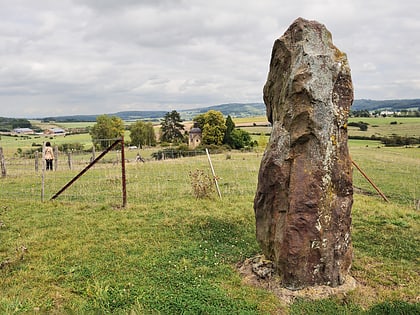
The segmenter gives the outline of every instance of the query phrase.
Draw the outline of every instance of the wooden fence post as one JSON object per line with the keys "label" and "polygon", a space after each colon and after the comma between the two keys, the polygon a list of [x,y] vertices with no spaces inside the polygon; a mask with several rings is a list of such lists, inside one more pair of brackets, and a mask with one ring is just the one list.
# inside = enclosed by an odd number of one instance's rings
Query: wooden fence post
{"label": "wooden fence post", "polygon": [[39,152],[37,151],[35,151],[35,171],[38,172],[39,168]]}
{"label": "wooden fence post", "polygon": [[95,144],[93,144],[92,150],[92,154],[91,161],[89,162],[93,162],[96,158],[95,149]]}
{"label": "wooden fence post", "polygon": [[58,165],[58,146],[55,146],[54,149],[54,169],[56,172]]}
{"label": "wooden fence post", "polygon": [[72,170],[72,156],[70,151],[67,152],[68,158],[68,165],[70,170]]}
{"label": "wooden fence post", "polygon": [[7,172],[6,171],[6,167],[5,160],[3,152],[3,148],[1,146],[0,148],[0,157],[1,171],[2,177],[6,177]]}
{"label": "wooden fence post", "polygon": [[44,202],[45,190],[45,177],[46,167],[45,154],[45,150],[46,144],[47,143],[43,142],[42,151],[42,159],[41,157],[42,163],[42,167],[41,184],[41,201]]}

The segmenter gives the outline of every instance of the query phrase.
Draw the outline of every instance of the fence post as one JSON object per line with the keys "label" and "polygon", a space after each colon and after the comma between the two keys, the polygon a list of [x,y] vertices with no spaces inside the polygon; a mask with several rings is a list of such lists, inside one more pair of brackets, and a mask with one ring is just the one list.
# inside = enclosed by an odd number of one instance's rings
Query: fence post
{"label": "fence post", "polygon": [[38,172],[39,168],[39,152],[37,151],[35,151],[35,171]]}
{"label": "fence post", "polygon": [[378,186],[375,185],[375,184],[367,175],[354,161],[353,159],[352,162],[352,163],[357,169],[365,178],[372,186],[378,193],[386,202],[390,202],[389,201],[382,191],[380,190]]}
{"label": "fence post", "polygon": [[124,136],[122,136],[121,141],[121,157],[122,175],[122,186],[123,202],[122,207],[125,208],[127,203],[127,199],[126,182],[125,162]]}
{"label": "fence post", "polygon": [[93,142],[92,153],[91,162],[93,162],[96,158],[95,149],[95,145]]}
{"label": "fence post", "polygon": [[208,150],[206,147],[206,152],[211,169],[213,177],[218,194],[220,199],[222,199],[221,193],[219,187],[217,179],[212,162],[211,161],[210,155]]}
{"label": "fence post", "polygon": [[46,144],[47,143],[43,142],[42,151],[42,167],[41,184],[41,201],[44,202],[45,190],[45,173],[46,169],[45,154],[45,148]]}
{"label": "fence post", "polygon": [[55,146],[54,149],[54,169],[56,172],[58,165],[58,146]]}
{"label": "fence post", "polygon": [[1,169],[2,177],[6,177],[7,171],[6,173],[5,157],[4,159],[3,149],[4,148],[0,147],[0,159]]}
{"label": "fence post", "polygon": [[72,156],[70,151],[67,152],[68,158],[68,165],[70,170],[72,170]]}

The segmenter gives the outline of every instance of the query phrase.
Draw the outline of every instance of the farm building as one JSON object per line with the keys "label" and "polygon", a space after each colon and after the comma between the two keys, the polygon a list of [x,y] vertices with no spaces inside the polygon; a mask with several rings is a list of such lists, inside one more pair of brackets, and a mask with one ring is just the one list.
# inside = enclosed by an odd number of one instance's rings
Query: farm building
{"label": "farm building", "polygon": [[49,129],[44,131],[45,134],[54,135],[65,135],[66,133],[64,129],[58,128],[51,128]]}
{"label": "farm building", "polygon": [[33,130],[29,128],[15,128],[14,130],[13,128],[13,133],[16,134],[34,134],[34,130]]}

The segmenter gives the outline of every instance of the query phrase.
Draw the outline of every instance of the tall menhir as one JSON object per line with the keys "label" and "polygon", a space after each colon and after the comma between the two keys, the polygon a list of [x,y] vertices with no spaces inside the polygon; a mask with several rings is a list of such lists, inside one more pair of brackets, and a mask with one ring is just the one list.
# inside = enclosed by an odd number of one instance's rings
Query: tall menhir
{"label": "tall menhir", "polygon": [[352,171],[347,142],[347,123],[350,107],[353,101],[353,90],[350,69],[346,55],[333,45],[330,32],[319,22],[297,18],[282,37],[276,40],[273,47],[268,78],[264,88],[264,101],[266,105],[267,116],[273,127],[271,137],[261,162],[254,205],[256,221],[256,236],[265,256],[273,261],[285,287],[295,289],[316,285],[328,285],[334,287],[343,283],[350,269],[352,260],[351,227],[351,209],[353,201]]}

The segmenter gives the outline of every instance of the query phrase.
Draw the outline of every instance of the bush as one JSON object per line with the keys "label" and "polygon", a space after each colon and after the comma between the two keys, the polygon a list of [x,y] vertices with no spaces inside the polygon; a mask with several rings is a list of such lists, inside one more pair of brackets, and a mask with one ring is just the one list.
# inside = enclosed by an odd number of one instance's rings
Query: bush
{"label": "bush", "polygon": [[201,155],[205,154],[205,151],[201,150],[182,150],[185,148],[182,146],[179,148],[166,148],[162,150],[155,152],[151,155],[155,160],[170,159],[174,159],[184,157]]}
{"label": "bush", "polygon": [[224,145],[220,146],[220,145],[211,144],[209,145],[201,145],[197,148],[203,150],[204,150],[207,148],[211,154],[214,154],[223,153],[227,151],[230,151],[231,149],[229,145]]}
{"label": "bush", "polygon": [[195,197],[198,198],[209,198],[214,191],[213,181],[209,175],[204,173],[204,171],[198,169],[190,172],[189,175],[191,182],[192,191]]}
{"label": "bush", "polygon": [[420,144],[420,137],[416,138],[417,137],[411,137],[394,135],[390,137],[383,137],[381,138],[381,142],[386,146],[407,146],[411,145]]}
{"label": "bush", "polygon": [[358,127],[361,131],[367,131],[368,129],[368,123],[366,123],[361,121],[359,122],[350,122],[349,121],[348,126]]}
{"label": "bush", "polygon": [[42,152],[42,148],[40,147],[38,148],[33,148],[25,150],[24,151],[20,148],[17,149],[17,151],[16,155],[20,157],[30,158],[34,158],[35,156],[35,152],[39,152],[40,153]]}
{"label": "bush", "polygon": [[80,143],[63,143],[58,146],[59,151],[63,152],[76,151],[83,151],[84,147],[84,145]]}

